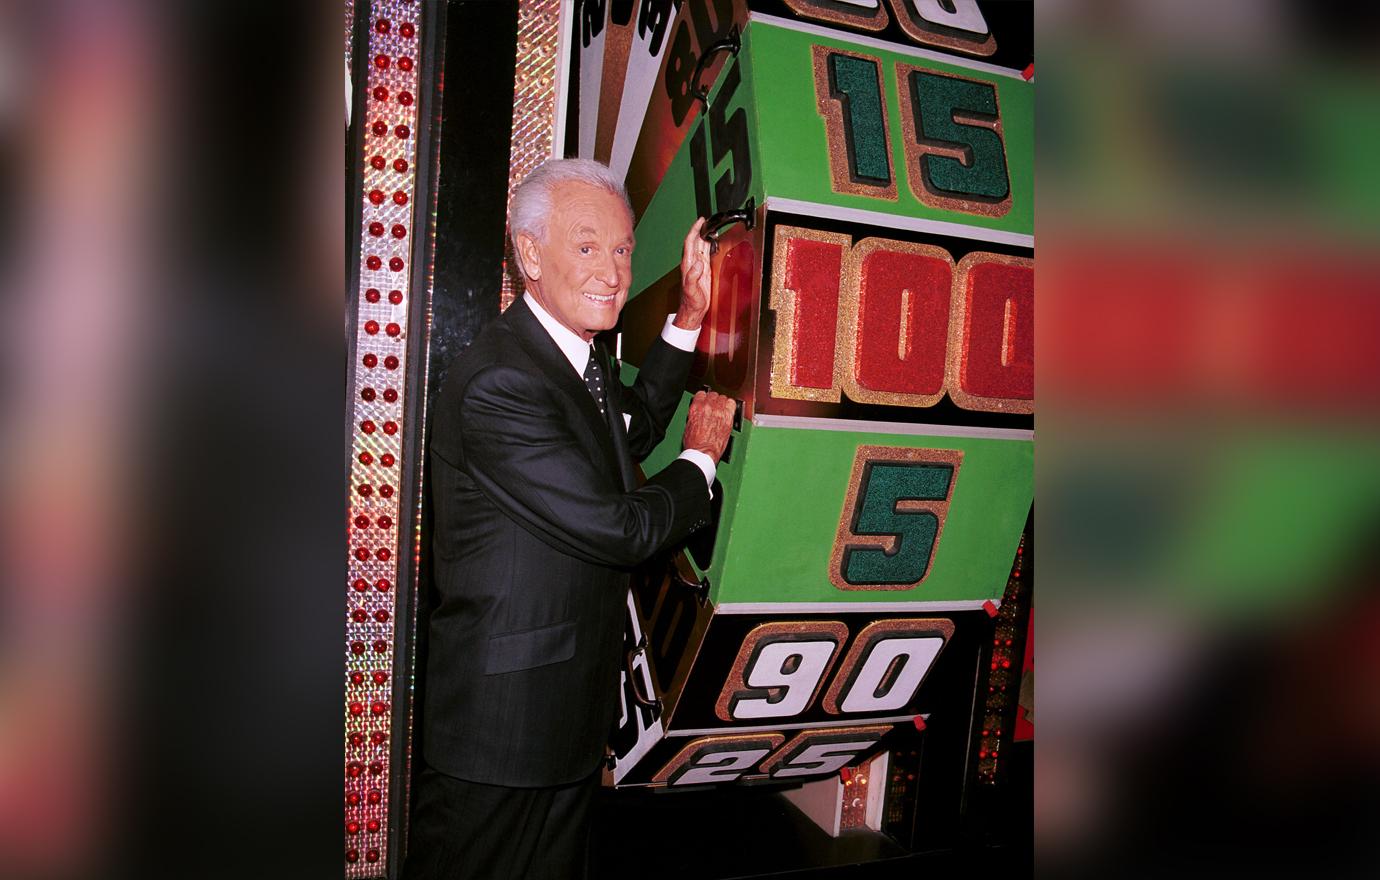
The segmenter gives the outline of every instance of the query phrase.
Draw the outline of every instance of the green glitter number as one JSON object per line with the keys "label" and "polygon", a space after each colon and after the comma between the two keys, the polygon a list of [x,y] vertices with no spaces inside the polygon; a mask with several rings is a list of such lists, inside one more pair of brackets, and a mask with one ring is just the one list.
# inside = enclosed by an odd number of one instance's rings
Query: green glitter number
{"label": "green glitter number", "polygon": [[956,147],[965,152],[964,162],[948,156],[925,154],[920,158],[921,172],[927,185],[940,192],[999,201],[1006,198],[1010,190],[1004,145],[999,134],[991,128],[954,121],[955,113],[962,112],[968,116],[996,123],[998,111],[995,85],[913,70],[911,74],[912,111],[916,120],[918,140],[923,144]]}
{"label": "green glitter number", "polygon": [[855,181],[886,186],[891,180],[888,153],[888,136],[882,110],[882,96],[878,66],[874,61],[847,55],[829,54],[829,80],[831,97],[839,100],[842,110],[844,141],[847,149],[850,175]]}
{"label": "green glitter number", "polygon": [[846,547],[842,559],[842,576],[849,584],[916,584],[923,578],[928,570],[939,526],[938,517],[931,511],[897,511],[897,503],[903,500],[941,501],[947,498],[954,468],[946,464],[903,464],[871,463],[864,470],[859,491],[862,499],[857,508],[851,530],[855,535],[894,536],[897,544],[892,552],[872,547]]}

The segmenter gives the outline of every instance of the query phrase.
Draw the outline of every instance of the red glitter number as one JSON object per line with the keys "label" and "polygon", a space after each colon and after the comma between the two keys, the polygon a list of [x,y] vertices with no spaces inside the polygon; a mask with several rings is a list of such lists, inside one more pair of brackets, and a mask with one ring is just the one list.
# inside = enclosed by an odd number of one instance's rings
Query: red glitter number
{"label": "red glitter number", "polygon": [[949,260],[926,254],[877,249],[863,255],[860,271],[854,373],[857,384],[871,391],[918,395],[940,394],[944,384],[952,272]]}
{"label": "red glitter number", "polygon": [[1032,266],[980,261],[967,266],[957,296],[964,299],[966,318],[963,328],[963,351],[958,383],[962,393],[983,398],[1031,400],[1034,396],[1033,271]]}
{"label": "red glitter number", "polygon": [[836,339],[835,327],[837,315],[840,283],[840,270],[845,248],[840,244],[801,238],[788,240],[784,285],[795,294],[794,321],[791,330],[792,357],[790,375],[791,384],[802,387],[822,389],[832,389]]}

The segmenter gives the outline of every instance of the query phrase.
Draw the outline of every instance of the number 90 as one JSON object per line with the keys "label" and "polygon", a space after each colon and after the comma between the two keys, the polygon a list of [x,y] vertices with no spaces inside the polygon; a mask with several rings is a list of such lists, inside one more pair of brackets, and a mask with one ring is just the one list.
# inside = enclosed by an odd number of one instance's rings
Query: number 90
{"label": "number 90", "polygon": [[[716,715],[725,722],[795,717],[807,711],[815,702],[850,634],[845,624],[837,621],[772,622],[756,627],[745,637],[716,704]],[[897,711],[910,704],[954,628],[948,619],[896,619],[876,621],[863,628],[852,643],[823,699],[823,709],[832,715]]]}

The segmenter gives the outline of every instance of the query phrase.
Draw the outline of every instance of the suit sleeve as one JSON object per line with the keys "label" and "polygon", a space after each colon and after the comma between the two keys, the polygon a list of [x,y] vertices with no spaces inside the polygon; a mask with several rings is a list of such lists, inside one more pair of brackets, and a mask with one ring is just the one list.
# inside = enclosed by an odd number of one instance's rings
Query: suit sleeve
{"label": "suit sleeve", "polygon": [[460,402],[464,467],[487,497],[536,536],[564,552],[594,564],[628,567],[642,563],[665,545],[678,541],[708,519],[708,505],[702,473],[690,462],[676,461],[633,492],[623,493],[590,460],[589,455],[550,398],[550,391],[539,376],[509,367],[495,366],[479,371],[467,384]]}
{"label": "suit sleeve", "polygon": [[634,460],[641,463],[664,439],[667,427],[680,402],[694,354],[678,349],[658,337],[650,347],[633,386],[624,389],[622,397],[624,409],[632,416],[628,430],[629,450]]}

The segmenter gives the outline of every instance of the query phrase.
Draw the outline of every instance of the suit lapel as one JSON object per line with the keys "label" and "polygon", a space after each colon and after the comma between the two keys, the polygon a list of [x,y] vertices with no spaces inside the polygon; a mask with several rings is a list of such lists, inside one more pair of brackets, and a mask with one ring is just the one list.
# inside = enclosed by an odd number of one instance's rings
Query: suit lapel
{"label": "suit lapel", "polygon": [[573,402],[588,433],[612,474],[620,475],[619,457],[614,448],[612,434],[582,378],[575,373],[570,363],[522,299],[518,298],[506,311],[503,318],[507,320],[520,344],[532,359],[554,385]]}

